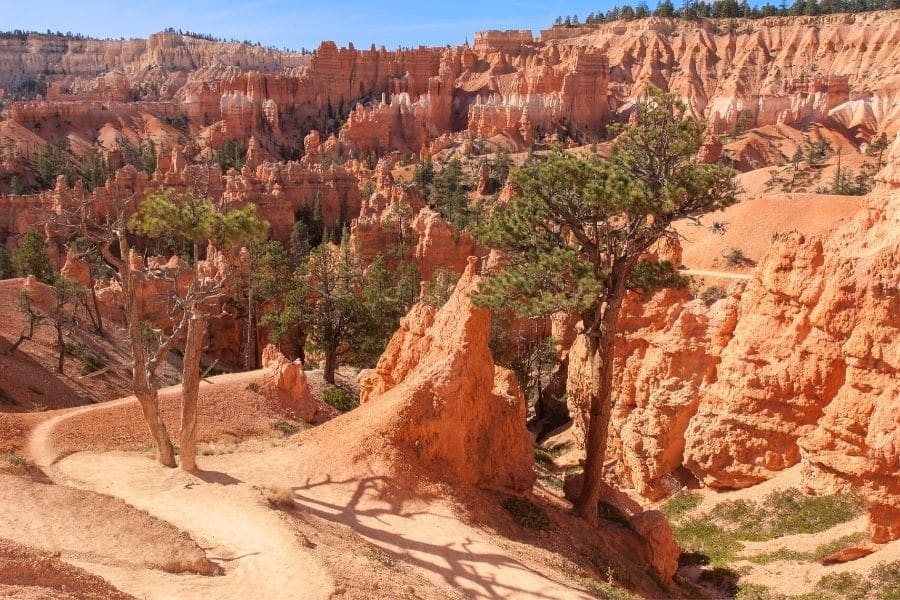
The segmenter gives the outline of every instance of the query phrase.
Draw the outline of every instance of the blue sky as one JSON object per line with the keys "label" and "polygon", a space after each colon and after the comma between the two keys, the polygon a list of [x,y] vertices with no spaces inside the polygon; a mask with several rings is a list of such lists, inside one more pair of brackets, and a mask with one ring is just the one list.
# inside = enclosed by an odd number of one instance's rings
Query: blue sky
{"label": "blue sky", "polygon": [[277,47],[315,48],[322,39],[335,40],[340,46],[352,42],[358,47],[368,48],[371,43],[388,47],[455,44],[461,43],[475,31],[486,29],[539,29],[547,27],[557,15],[577,14],[583,18],[589,12],[608,9],[615,0],[574,1],[506,0],[493,2],[466,0],[373,0],[359,1],[337,0],[298,1],[280,0],[205,0],[199,1],[145,0],[0,0],[0,29],[71,31],[97,37],[143,37],[167,27],[212,34],[218,37],[257,41]]}

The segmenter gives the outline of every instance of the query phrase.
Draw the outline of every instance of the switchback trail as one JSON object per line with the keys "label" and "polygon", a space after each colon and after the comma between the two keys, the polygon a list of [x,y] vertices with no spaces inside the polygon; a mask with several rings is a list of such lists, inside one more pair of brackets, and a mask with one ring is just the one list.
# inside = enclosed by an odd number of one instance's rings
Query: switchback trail
{"label": "switchback trail", "polygon": [[194,474],[167,468],[137,453],[112,452],[108,453],[80,452],[61,459],[52,444],[53,431],[64,421],[89,412],[107,409],[137,400],[131,397],[106,403],[61,411],[34,429],[26,443],[26,452],[55,482],[117,497],[134,506],[189,533],[206,551],[208,557],[223,567],[224,576],[175,575],[154,569],[138,570],[81,562],[74,564],[105,578],[118,588],[137,597],[165,599],[179,598],[329,598],[334,588],[332,577],[312,554],[298,544],[295,535],[283,516],[269,507],[259,490],[222,472],[202,471]]}

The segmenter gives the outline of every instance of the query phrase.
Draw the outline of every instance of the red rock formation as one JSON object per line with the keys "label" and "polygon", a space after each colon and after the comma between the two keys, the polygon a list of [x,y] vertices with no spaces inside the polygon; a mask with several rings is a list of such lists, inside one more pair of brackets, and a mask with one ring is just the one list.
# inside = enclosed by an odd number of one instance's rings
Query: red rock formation
{"label": "red rock formation", "polygon": [[200,146],[218,147],[227,140],[256,138],[260,147],[274,156],[296,156],[298,141],[312,129],[336,133],[342,157],[397,150],[416,154],[438,142],[432,154],[461,132],[483,137],[502,134],[524,147],[538,136],[591,140],[615,113],[627,112],[648,82],[682,95],[696,115],[706,117],[715,134],[781,123],[801,128],[814,121],[847,135],[857,145],[879,131],[895,133],[900,125],[896,12],[853,15],[693,22],[653,18],[591,27],[547,30],[537,41],[526,31],[477,33],[474,47],[358,50],[324,42],[312,57],[240,44],[214,43],[166,32],[127,42],[61,39],[35,35],[26,40],[7,39],[0,42],[0,85],[9,89],[44,72],[68,74],[49,76],[48,102],[10,103],[6,118],[44,136],[48,124],[63,137],[74,132],[98,142],[107,123],[130,138],[147,139],[163,128],[171,144],[179,135],[169,124],[185,118],[191,133],[200,133]]}
{"label": "red rock formation", "polygon": [[[850,485],[862,491],[870,511],[873,539],[881,541],[900,537],[900,483],[895,475],[900,464],[900,389],[897,384],[900,307],[895,291],[900,285],[900,194],[884,187],[870,196],[869,208],[850,222],[828,233],[807,239],[796,233],[781,234],[758,266],[751,282],[734,284],[727,298],[707,307],[679,292],[661,291],[647,303],[627,302],[620,326],[622,333],[616,347],[616,398],[609,447],[619,476],[646,497],[659,498],[678,483],[666,481],[682,464],[709,486],[720,488],[744,487],[763,481],[782,469],[803,462],[805,486],[823,493]],[[569,354],[568,397],[577,408],[585,404],[588,373],[583,343],[578,339]]]}
{"label": "red rock formation", "polygon": [[395,184],[390,180],[381,180],[371,198],[363,202],[359,217],[351,226],[351,248],[368,265],[379,253],[383,255],[389,266],[395,264],[399,255],[416,264],[421,280],[430,280],[435,270],[440,268],[452,270],[461,273],[465,268],[468,257],[476,254],[475,241],[466,230],[457,235],[451,226],[436,212],[426,206],[419,190],[413,186]]}
{"label": "red rock formation", "polygon": [[262,352],[262,368],[272,372],[273,389],[265,391],[276,395],[281,399],[283,408],[304,421],[311,423],[323,419],[332,414],[327,407],[313,397],[302,364],[299,360],[289,361],[274,345],[268,344]]}
{"label": "red rock formation", "polygon": [[525,429],[525,402],[511,371],[494,365],[488,345],[490,315],[487,310],[474,307],[469,296],[478,286],[477,259],[472,258],[447,303],[439,311],[422,303],[416,305],[404,319],[374,370],[361,375],[362,402],[372,411],[390,409],[390,424],[375,433],[412,456],[412,461],[464,482],[479,486],[529,489],[534,481],[531,435]]}

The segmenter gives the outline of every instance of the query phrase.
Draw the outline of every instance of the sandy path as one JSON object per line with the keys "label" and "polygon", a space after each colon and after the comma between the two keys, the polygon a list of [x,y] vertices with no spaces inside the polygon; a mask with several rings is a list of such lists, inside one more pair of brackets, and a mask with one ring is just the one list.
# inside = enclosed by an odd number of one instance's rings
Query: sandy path
{"label": "sandy path", "polygon": [[126,569],[82,562],[77,565],[105,578],[118,588],[137,597],[167,599],[177,598],[220,599],[257,597],[262,598],[328,598],[333,592],[333,579],[313,556],[300,545],[284,518],[269,507],[257,489],[224,473],[207,471],[196,474],[166,468],[141,455],[130,453],[77,453],[54,463],[58,457],[50,442],[53,429],[62,422],[77,415],[135,401],[128,398],[114,402],[64,411],[39,425],[31,434],[27,446],[28,455],[56,481],[117,497],[188,532],[226,572],[223,577],[175,576],[161,571]]}
{"label": "sandy path", "polygon": [[164,467],[140,454],[123,452],[81,452],[62,458],[52,446],[53,430],[69,418],[135,401],[125,398],[117,401],[60,411],[33,429],[26,445],[27,455],[57,482],[114,496],[190,533],[212,559],[226,570],[223,577],[175,576],[158,570],[126,568],[73,560],[73,564],[105,578],[118,588],[140,598],[163,599],[297,598],[310,599],[331,597],[335,587],[332,576],[295,536],[284,516],[269,507],[257,487],[272,485],[291,487],[299,510],[347,526],[374,545],[379,546],[414,569],[449,597],[482,598],[510,598],[554,600],[585,599],[593,597],[549,578],[505,551],[486,533],[461,521],[449,504],[438,498],[384,498],[381,478],[356,477],[345,481],[324,481],[313,484],[296,473],[296,458],[287,447],[260,453],[241,453],[204,457],[200,465],[207,470],[195,475]]}
{"label": "sandy path", "polygon": [[462,521],[448,502],[439,497],[417,498],[388,478],[375,474],[342,478],[322,476],[310,481],[298,473],[297,465],[303,461],[291,459],[291,449],[281,448],[276,451],[241,456],[236,454],[208,457],[216,468],[265,485],[277,484],[291,489],[294,501],[302,513],[308,513],[349,527],[366,540],[421,572],[425,578],[439,588],[458,593],[467,599],[587,600],[593,596],[552,580],[506,551],[485,532]]}
{"label": "sandy path", "polygon": [[44,468],[49,467],[54,464],[59,457],[59,453],[53,448],[50,437],[53,431],[60,423],[73,417],[99,410],[105,410],[137,401],[133,396],[95,405],[90,405],[57,411],[54,416],[41,422],[30,432],[24,449],[26,456],[39,467]]}
{"label": "sandy path", "polygon": [[702,277],[711,277],[735,280],[749,280],[753,277],[748,274],[744,274],[720,271],[691,269],[683,269],[678,271],[680,274],[697,276]]}

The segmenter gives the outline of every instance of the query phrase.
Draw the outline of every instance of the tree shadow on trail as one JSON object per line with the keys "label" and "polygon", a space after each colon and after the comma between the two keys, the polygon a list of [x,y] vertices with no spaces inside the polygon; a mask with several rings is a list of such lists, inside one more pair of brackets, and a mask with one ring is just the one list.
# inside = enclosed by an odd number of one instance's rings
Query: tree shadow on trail
{"label": "tree shadow on trail", "polygon": [[242,481],[225,473],[216,471],[211,471],[197,470],[191,472],[191,474],[204,482],[228,486],[242,483]]}
{"label": "tree shadow on trail", "polygon": [[[483,550],[486,541],[463,535],[441,543],[440,536],[448,534],[444,526],[468,529],[465,524],[451,524],[446,521],[462,522],[455,518],[416,508],[437,497],[411,493],[410,489],[387,477],[373,475],[368,477],[338,481],[328,478],[292,488],[294,503],[305,512],[328,521],[344,524],[369,541],[386,549],[406,563],[436,575],[453,588],[465,590],[467,596],[483,598],[503,598],[519,594],[533,598],[546,599],[572,597],[576,589],[546,580],[546,589],[534,589],[521,579],[537,575],[532,569],[507,555]],[[355,486],[347,499],[347,492],[315,494],[314,489],[332,487]],[[318,497],[345,497],[340,501],[327,501]],[[507,571],[505,578],[497,574],[483,571]],[[560,595],[563,589],[568,595]]]}

